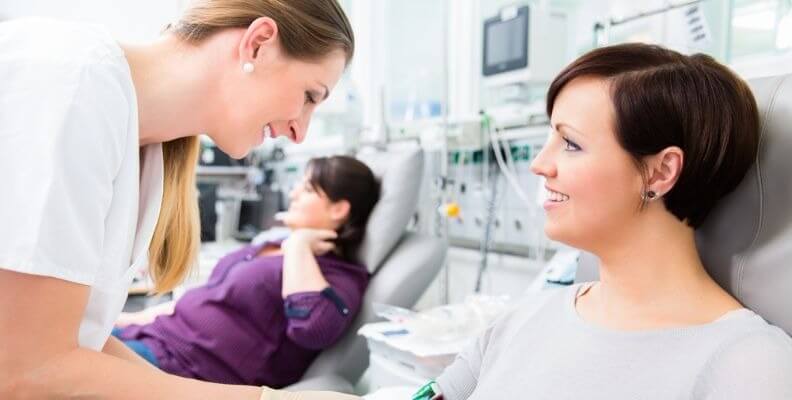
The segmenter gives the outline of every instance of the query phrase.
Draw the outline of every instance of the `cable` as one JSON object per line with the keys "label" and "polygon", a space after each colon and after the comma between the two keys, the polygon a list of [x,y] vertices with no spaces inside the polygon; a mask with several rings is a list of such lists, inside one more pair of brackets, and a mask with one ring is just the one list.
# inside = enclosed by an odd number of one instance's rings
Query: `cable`
{"label": "cable", "polygon": [[[495,217],[495,211],[497,207],[497,199],[498,181],[497,176],[491,179],[491,183],[490,198],[487,205],[487,214],[484,226],[484,237],[480,246],[480,263],[475,288],[475,293],[480,293],[481,289],[483,276],[488,266],[488,254],[490,249],[491,237],[491,230]],[[488,167],[487,167],[487,174],[489,174]]]}
{"label": "cable", "polygon": [[[504,151],[501,142],[501,138],[498,132],[501,130],[496,127],[493,132],[491,125],[494,125],[494,119],[485,113],[484,116],[485,122],[488,135],[493,146],[496,160],[502,173],[523,203],[527,205],[532,220],[536,221],[536,209],[532,206],[533,202],[524,192],[516,177],[516,170],[510,148],[506,142],[509,151],[505,151],[508,162],[504,161]],[[544,253],[547,246],[547,241],[544,235],[543,229],[530,229],[534,233],[530,236],[536,247],[536,253],[537,259]],[[510,169],[508,164],[512,165]]]}

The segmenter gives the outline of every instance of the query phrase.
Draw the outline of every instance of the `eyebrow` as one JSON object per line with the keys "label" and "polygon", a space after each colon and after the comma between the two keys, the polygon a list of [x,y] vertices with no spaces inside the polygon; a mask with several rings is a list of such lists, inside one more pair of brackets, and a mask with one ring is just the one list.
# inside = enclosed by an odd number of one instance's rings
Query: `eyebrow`
{"label": "eyebrow", "polygon": [[582,136],[587,136],[583,132],[576,128],[566,123],[559,123],[552,127],[557,131],[561,128],[565,128],[570,130],[581,135]]}
{"label": "eyebrow", "polygon": [[319,84],[324,88],[325,92],[324,96],[322,100],[326,100],[329,97],[330,91],[326,85],[322,84]]}

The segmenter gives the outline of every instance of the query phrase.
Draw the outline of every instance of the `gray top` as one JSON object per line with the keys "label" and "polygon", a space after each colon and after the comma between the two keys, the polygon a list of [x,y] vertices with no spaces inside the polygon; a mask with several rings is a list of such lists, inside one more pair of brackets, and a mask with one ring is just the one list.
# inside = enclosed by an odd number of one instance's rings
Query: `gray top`
{"label": "gray top", "polygon": [[579,317],[573,304],[580,285],[565,288],[551,289],[525,299],[517,308],[502,317],[481,336],[476,343],[462,352],[436,381],[448,400],[505,398],[614,400],[629,399],[756,399],[771,400],[792,399],[792,340],[780,329],[769,324],[751,310],[743,309],[734,311],[709,324],[679,328],[626,332],[609,330],[590,324]]}

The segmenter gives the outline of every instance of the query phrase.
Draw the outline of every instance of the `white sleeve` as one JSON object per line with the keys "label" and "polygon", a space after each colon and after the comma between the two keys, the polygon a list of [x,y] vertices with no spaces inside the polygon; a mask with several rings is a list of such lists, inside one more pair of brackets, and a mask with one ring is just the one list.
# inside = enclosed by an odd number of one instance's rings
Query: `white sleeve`
{"label": "white sleeve", "polygon": [[122,89],[118,68],[100,63],[78,66],[31,62],[26,65],[0,65],[0,75],[4,76],[3,91],[0,95],[0,220],[0,268],[31,274],[48,276],[86,285],[92,285],[101,260],[106,217],[113,198],[113,180],[121,165],[128,128],[129,102]]}
{"label": "white sleeve", "polygon": [[792,399],[792,340],[782,331],[775,327],[749,335],[730,345],[714,358],[708,368],[699,380],[693,398],[709,400],[742,400],[746,399],[783,400]]}

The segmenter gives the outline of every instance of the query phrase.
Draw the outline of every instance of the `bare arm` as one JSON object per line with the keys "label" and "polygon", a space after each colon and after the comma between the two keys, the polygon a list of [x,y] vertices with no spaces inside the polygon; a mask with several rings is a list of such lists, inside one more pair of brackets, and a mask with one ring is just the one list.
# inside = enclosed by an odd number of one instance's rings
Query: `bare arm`
{"label": "bare arm", "polygon": [[144,359],[132,350],[116,337],[110,336],[102,350],[102,353],[139,364],[158,371],[160,370]]}
{"label": "bare arm", "polygon": [[336,237],[336,232],[328,230],[301,229],[294,232],[282,245],[283,257],[283,271],[282,294],[284,298],[293,293],[320,291],[330,286],[320,270],[314,254],[323,254],[333,249],[333,243],[326,241]]}
{"label": "bare arm", "polygon": [[213,384],[175,377],[117,357],[79,347],[77,334],[89,292],[89,287],[52,278],[23,274],[0,269],[0,372],[0,399],[67,399],[76,397],[102,399],[180,398],[199,399],[259,399],[262,393],[261,388]]}

